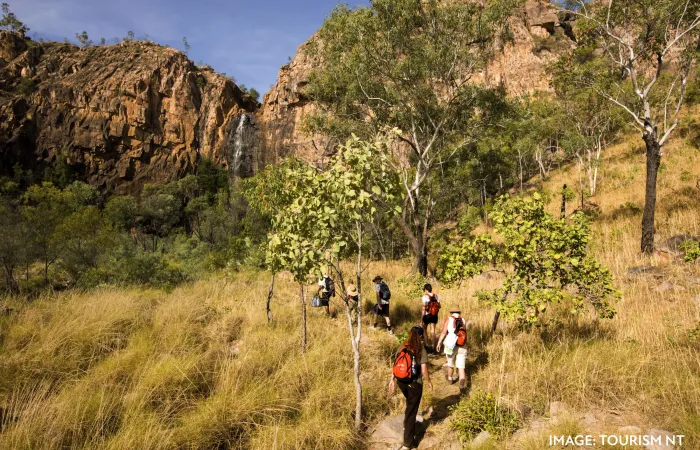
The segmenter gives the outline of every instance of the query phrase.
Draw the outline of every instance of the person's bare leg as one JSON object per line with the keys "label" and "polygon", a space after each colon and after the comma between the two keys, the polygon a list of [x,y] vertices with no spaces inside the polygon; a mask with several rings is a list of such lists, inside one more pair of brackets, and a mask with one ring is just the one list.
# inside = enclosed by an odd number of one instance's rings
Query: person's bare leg
{"label": "person's bare leg", "polygon": [[459,376],[459,381],[460,389],[465,389],[466,387],[466,369],[459,368],[458,370]]}
{"label": "person's bare leg", "polygon": [[448,382],[452,382],[453,369],[452,367],[448,367],[447,370],[447,376]]}
{"label": "person's bare leg", "polygon": [[435,324],[431,323],[428,327],[430,339],[430,345],[433,349],[436,348],[437,342],[437,337],[435,331]]}

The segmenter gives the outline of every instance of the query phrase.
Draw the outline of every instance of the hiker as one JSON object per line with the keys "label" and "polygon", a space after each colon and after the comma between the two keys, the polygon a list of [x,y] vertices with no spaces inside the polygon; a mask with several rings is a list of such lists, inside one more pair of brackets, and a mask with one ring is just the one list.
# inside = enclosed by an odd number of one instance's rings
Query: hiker
{"label": "hiker", "polygon": [[377,329],[377,317],[378,315],[383,317],[386,323],[388,333],[393,334],[389,313],[389,302],[391,295],[389,287],[383,280],[381,276],[378,275],[372,280],[375,285],[375,289],[377,302],[373,311],[373,324],[372,329]]}
{"label": "hiker", "polygon": [[440,308],[440,302],[437,294],[433,293],[432,284],[424,284],[424,294],[422,298],[421,321],[426,331],[425,342],[429,352],[434,351],[437,342],[436,338],[435,329],[438,319],[438,315]]}
{"label": "hiker", "polygon": [[326,315],[330,316],[329,302],[331,297],[335,297],[335,285],[333,279],[329,276],[327,271],[323,270],[322,277],[318,282],[319,289],[318,290],[318,297],[319,297],[321,306],[325,308]]}
{"label": "hiker", "polygon": [[442,327],[442,331],[437,344],[436,350],[440,353],[443,343],[447,360],[447,381],[453,385],[458,379],[453,377],[454,369],[456,367],[458,371],[459,388],[461,394],[466,393],[466,363],[467,351],[466,332],[467,328],[472,323],[466,324],[463,317],[462,319],[460,308],[454,307],[450,309],[450,316],[446,317]]}
{"label": "hiker", "polygon": [[406,400],[406,407],[404,417],[403,445],[400,450],[410,449],[414,447],[415,427],[417,415],[423,391],[424,380],[433,390],[433,385],[428,373],[428,355],[422,341],[423,329],[419,326],[413,326],[410,331],[407,339],[397,353],[389,387],[390,396],[394,394],[396,382],[398,382],[399,387]]}
{"label": "hiker", "polygon": [[346,290],[346,298],[345,300],[349,308],[353,323],[354,325],[356,322],[356,320],[359,302],[359,292],[357,288],[350,280]]}

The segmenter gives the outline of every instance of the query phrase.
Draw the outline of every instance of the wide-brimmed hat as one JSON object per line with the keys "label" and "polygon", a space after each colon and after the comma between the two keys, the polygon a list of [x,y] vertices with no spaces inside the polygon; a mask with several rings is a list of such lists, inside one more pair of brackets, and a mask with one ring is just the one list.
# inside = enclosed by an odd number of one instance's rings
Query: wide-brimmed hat
{"label": "wide-brimmed hat", "polygon": [[376,282],[375,283],[379,281],[381,281],[384,279],[381,276],[377,275],[373,278],[372,282]]}
{"label": "wide-brimmed hat", "polygon": [[359,295],[358,289],[357,288],[354,284],[350,284],[347,288],[347,294],[350,296],[355,296]]}
{"label": "wide-brimmed hat", "polygon": [[449,310],[450,313],[460,313],[461,315],[461,309],[458,307],[451,307]]}

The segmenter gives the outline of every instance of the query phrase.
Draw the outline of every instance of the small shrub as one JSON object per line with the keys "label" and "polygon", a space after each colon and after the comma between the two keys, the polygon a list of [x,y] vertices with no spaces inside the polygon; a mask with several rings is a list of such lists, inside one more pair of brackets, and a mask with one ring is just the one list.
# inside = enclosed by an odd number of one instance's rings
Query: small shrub
{"label": "small shrub", "polygon": [[453,412],[452,428],[463,442],[471,440],[482,431],[487,431],[492,435],[501,438],[509,435],[519,427],[519,420],[517,412],[503,405],[498,405],[493,394],[477,390],[451,408]]}
{"label": "small shrub", "polygon": [[700,341],[700,321],[699,321],[694,329],[689,330],[687,333],[688,339],[693,342],[695,342]]}
{"label": "small shrub", "polygon": [[26,96],[30,95],[34,91],[35,83],[33,79],[25,77],[23,77],[17,86],[17,90],[21,95]]}
{"label": "small shrub", "polygon": [[700,258],[700,242],[693,240],[687,240],[680,245],[680,247],[684,252],[684,260],[687,262],[694,262]]}

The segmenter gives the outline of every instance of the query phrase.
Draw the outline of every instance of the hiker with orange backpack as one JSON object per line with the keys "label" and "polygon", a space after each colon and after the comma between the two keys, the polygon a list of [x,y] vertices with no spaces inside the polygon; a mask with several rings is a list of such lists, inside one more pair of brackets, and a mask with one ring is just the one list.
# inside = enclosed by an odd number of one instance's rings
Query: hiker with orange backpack
{"label": "hiker with orange backpack", "polygon": [[406,407],[404,417],[403,445],[400,450],[407,450],[413,448],[414,444],[416,419],[423,391],[423,381],[427,382],[432,391],[433,387],[428,370],[428,356],[422,340],[424,330],[419,326],[413,326],[410,331],[407,340],[401,347],[396,355],[395,361],[389,386],[389,392],[393,396],[397,382],[406,400]]}
{"label": "hiker with orange backpack", "polygon": [[466,393],[466,379],[467,335],[467,328],[471,326],[471,322],[465,323],[464,319],[461,315],[460,308],[454,307],[450,309],[450,315],[444,321],[441,334],[438,341],[436,349],[439,353],[444,343],[444,348],[447,359],[447,381],[454,385],[458,378],[453,378],[454,368],[456,367],[458,371],[459,388],[461,394]]}
{"label": "hiker with orange backpack", "polygon": [[428,351],[435,351],[436,339],[435,329],[438,319],[438,315],[440,308],[440,302],[437,294],[433,293],[432,284],[424,284],[424,294],[422,298],[421,321],[426,331],[426,335],[425,340]]}

